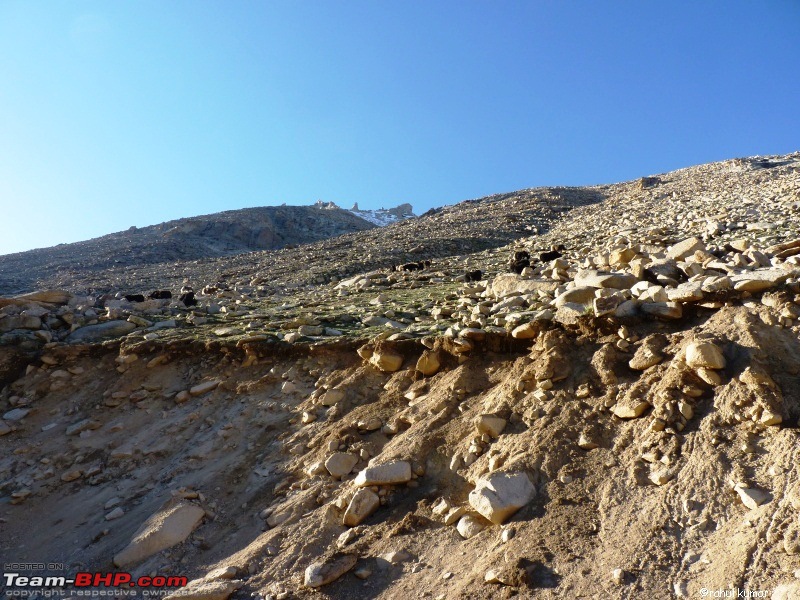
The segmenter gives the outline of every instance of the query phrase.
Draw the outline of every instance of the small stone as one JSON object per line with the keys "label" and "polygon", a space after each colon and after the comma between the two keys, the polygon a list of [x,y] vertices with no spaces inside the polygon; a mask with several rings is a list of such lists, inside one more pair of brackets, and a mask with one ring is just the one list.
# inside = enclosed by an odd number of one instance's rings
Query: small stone
{"label": "small stone", "polygon": [[483,414],[478,417],[476,423],[476,428],[479,433],[488,435],[494,438],[498,437],[507,425],[507,420],[492,414]]}
{"label": "small stone", "polygon": [[473,515],[464,515],[458,522],[456,527],[459,533],[464,539],[468,539],[480,533],[485,527],[483,523]]}
{"label": "small stone", "polygon": [[189,389],[189,394],[192,396],[199,396],[211,391],[215,389],[219,386],[220,382],[219,380],[213,380],[207,381],[194,386]]}
{"label": "small stone", "polygon": [[660,486],[665,484],[669,482],[672,478],[672,474],[668,470],[664,469],[660,469],[650,473],[649,477],[650,481],[656,485]]}
{"label": "small stone", "polygon": [[380,505],[380,499],[378,495],[365,487],[356,491],[347,508],[343,517],[343,524],[349,526],[354,526],[358,525],[376,511]]}
{"label": "small stone", "polygon": [[61,475],[61,481],[66,482],[70,482],[79,479],[82,475],[82,471],[75,469],[76,470],[67,471]]}
{"label": "small stone", "polygon": [[125,514],[123,509],[120,507],[116,507],[110,512],[105,515],[105,520],[109,521],[117,519],[121,517]]}
{"label": "small stone", "polygon": [[617,568],[612,571],[611,577],[613,582],[617,585],[621,585],[624,580],[624,572],[621,568]]}
{"label": "small stone", "polygon": [[631,399],[631,403],[624,403],[615,405],[612,411],[615,416],[624,419],[632,419],[641,417],[650,406],[648,401]]}
{"label": "small stone", "polygon": [[6,421],[11,421],[13,422],[22,420],[26,416],[32,411],[26,408],[15,408],[3,414],[3,419]]}
{"label": "small stone", "polygon": [[675,244],[667,249],[667,257],[677,260],[681,260],[693,255],[697,251],[706,249],[705,245],[698,237],[691,237]]}
{"label": "small stone", "polygon": [[598,448],[599,444],[591,439],[584,433],[582,433],[579,438],[578,442],[578,446],[582,449],[587,450],[592,450]]}
{"label": "small stone", "polygon": [[448,526],[452,525],[458,521],[462,516],[466,514],[467,508],[463,506],[454,507],[449,510],[445,516],[443,520],[444,524]]}
{"label": "small stone", "polygon": [[704,367],[700,367],[696,369],[696,374],[705,382],[710,385],[715,387],[721,385],[722,381],[722,378],[719,373],[714,370]]}
{"label": "small stone", "polygon": [[354,567],[357,561],[356,556],[347,554],[336,554],[326,560],[313,563],[305,570],[304,579],[304,585],[314,588],[321,587],[336,580]]}
{"label": "small stone", "polygon": [[740,499],[745,506],[750,509],[753,510],[768,501],[769,497],[768,493],[762,490],[755,488],[748,488],[737,484],[735,490],[739,495]]}
{"label": "small stone", "polygon": [[339,389],[330,389],[325,392],[320,398],[320,403],[324,406],[334,406],[341,401],[344,397],[344,391]]}

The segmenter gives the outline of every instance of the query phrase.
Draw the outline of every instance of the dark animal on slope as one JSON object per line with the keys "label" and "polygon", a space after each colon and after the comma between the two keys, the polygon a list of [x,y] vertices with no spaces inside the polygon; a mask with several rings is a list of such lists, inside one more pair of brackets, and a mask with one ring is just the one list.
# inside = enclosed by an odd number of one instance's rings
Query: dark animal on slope
{"label": "dark animal on slope", "polygon": [[549,262],[556,259],[560,258],[564,255],[560,251],[556,250],[552,250],[550,251],[544,252],[539,255],[539,260],[542,262]]}
{"label": "dark animal on slope", "polygon": [[167,290],[156,290],[149,294],[149,299],[156,299],[160,300],[165,299],[171,299],[172,295],[171,291]]}
{"label": "dark animal on slope", "polygon": [[431,265],[431,260],[422,260],[424,261],[412,262],[403,264],[396,268],[397,271],[412,271],[423,270]]}
{"label": "dark animal on slope", "polygon": [[130,294],[124,296],[127,301],[132,303],[134,302],[138,303],[140,302],[144,302],[145,298],[142,294]]}
{"label": "dark animal on slope", "polygon": [[482,275],[483,275],[481,270],[473,270],[465,272],[465,282],[477,282],[482,280]]}
{"label": "dark animal on slope", "polygon": [[192,306],[196,306],[198,303],[196,299],[193,291],[189,291],[182,293],[179,297],[179,301],[183,303],[186,307]]}
{"label": "dark animal on slope", "polygon": [[515,251],[513,257],[510,261],[509,267],[512,272],[519,274],[521,274],[525,268],[530,266],[530,256],[529,252],[525,251]]}

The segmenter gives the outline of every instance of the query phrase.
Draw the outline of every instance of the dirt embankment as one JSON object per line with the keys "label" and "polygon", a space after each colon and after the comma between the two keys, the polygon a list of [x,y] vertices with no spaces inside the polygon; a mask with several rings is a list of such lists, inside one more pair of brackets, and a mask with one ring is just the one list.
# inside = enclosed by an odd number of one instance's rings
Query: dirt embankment
{"label": "dirt embankment", "polygon": [[[180,574],[196,580],[197,597],[374,598],[630,597],[645,591],[652,598],[696,597],[701,589],[796,590],[800,548],[800,341],[793,330],[776,325],[768,305],[703,310],[679,323],[593,321],[590,326],[548,326],[527,342],[494,336],[455,343],[446,339],[381,343],[359,349],[352,342],[324,346],[163,344],[63,346],[42,354],[5,389],[3,400],[20,412],[5,420],[14,429],[2,437],[2,554],[5,561],[66,563],[71,571],[125,568],[139,574]],[[495,520],[497,505],[510,501],[501,490],[491,511],[482,511],[474,491],[493,476],[528,478],[518,510]],[[159,539],[179,520],[166,547]],[[388,465],[399,473],[381,480]],[[361,513],[353,497],[368,503]]]}

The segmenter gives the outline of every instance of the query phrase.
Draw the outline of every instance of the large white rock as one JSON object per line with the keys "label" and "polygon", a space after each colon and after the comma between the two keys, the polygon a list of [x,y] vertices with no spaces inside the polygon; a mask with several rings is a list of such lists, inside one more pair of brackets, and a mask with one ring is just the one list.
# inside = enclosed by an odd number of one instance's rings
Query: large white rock
{"label": "large white rock", "polygon": [[119,553],[113,559],[114,564],[120,568],[131,566],[161,551],[184,541],[200,523],[205,513],[201,507],[181,501],[158,512],[147,519],[134,535],[130,543]]}
{"label": "large white rock", "polygon": [[496,524],[501,524],[535,497],[536,492],[535,488],[526,474],[522,473],[495,472],[477,481],[475,489],[469,495],[469,503],[480,514]]}
{"label": "large white rock", "polygon": [[360,487],[405,483],[411,480],[411,464],[407,461],[402,461],[398,460],[378,465],[368,467],[360,472],[355,479],[355,484]]}
{"label": "large white rock", "polygon": [[693,237],[683,240],[668,248],[667,253],[668,257],[678,260],[683,259],[692,255],[698,250],[706,250],[705,245],[698,237]]}
{"label": "large white rock", "polygon": [[606,272],[586,269],[578,271],[574,280],[576,287],[628,289],[638,282],[636,277],[630,273],[612,272]]}
{"label": "large white rock", "polygon": [[540,291],[549,292],[555,291],[560,282],[548,280],[531,280],[525,279],[514,273],[508,274],[500,274],[494,279],[491,285],[491,292],[494,297],[499,298],[514,294],[527,294],[536,293]]}
{"label": "large white rock", "polygon": [[329,456],[325,463],[325,467],[332,477],[340,478],[348,474],[353,468],[358,461],[357,457],[351,454],[342,452],[337,452]]}
{"label": "large white rock", "polygon": [[719,347],[710,342],[692,342],[688,347],[686,351],[686,363],[693,368],[699,368],[703,367],[713,369],[723,369],[726,365],[725,359]]}

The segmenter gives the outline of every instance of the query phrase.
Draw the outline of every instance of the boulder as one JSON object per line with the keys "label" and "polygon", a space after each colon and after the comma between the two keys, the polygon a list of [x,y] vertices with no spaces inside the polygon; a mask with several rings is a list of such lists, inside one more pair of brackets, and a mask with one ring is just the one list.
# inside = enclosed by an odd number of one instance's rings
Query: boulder
{"label": "boulder", "polygon": [[67,338],[67,342],[92,342],[111,337],[117,337],[126,335],[136,329],[136,325],[127,321],[119,320],[114,320],[98,324],[82,327],[72,332]]}
{"label": "boulder", "polygon": [[133,536],[131,542],[119,553],[113,559],[114,564],[120,568],[130,567],[161,551],[184,541],[200,523],[205,513],[203,509],[196,505],[184,502],[180,502],[176,504],[169,505],[146,520]]}
{"label": "boulder", "polygon": [[336,452],[329,457],[325,462],[325,467],[332,477],[340,478],[350,473],[352,469],[358,461],[357,457],[351,454],[342,452]]}
{"label": "boulder", "polygon": [[584,269],[578,271],[574,280],[576,287],[605,288],[624,289],[628,289],[638,282],[637,278],[633,275],[629,273],[613,272],[607,272],[595,270]]}
{"label": "boulder", "polygon": [[399,354],[395,352],[384,350],[380,350],[374,352],[369,359],[369,363],[384,372],[395,372],[401,368],[403,361],[403,357]]}
{"label": "boulder", "polygon": [[668,257],[677,260],[682,260],[692,255],[697,251],[706,249],[705,245],[698,237],[691,237],[681,241],[668,248],[667,253]]}
{"label": "boulder", "polygon": [[416,370],[420,371],[425,376],[431,376],[439,371],[441,364],[439,355],[437,352],[425,351],[418,360],[416,366]]}
{"label": "boulder", "polygon": [[726,361],[720,348],[713,343],[709,342],[695,342],[690,343],[686,351],[686,363],[691,367],[695,369],[703,367],[713,369],[723,369],[726,365]]}
{"label": "boulder", "polygon": [[469,503],[480,514],[495,524],[502,524],[517,511],[533,499],[536,493],[535,488],[526,474],[517,472],[495,472],[477,481],[475,489],[469,495]]}
{"label": "boulder", "polygon": [[506,296],[517,294],[527,294],[536,293],[540,291],[553,293],[560,283],[556,281],[537,279],[524,279],[519,275],[512,273],[497,275],[491,285],[491,292],[495,298],[502,298]]}

